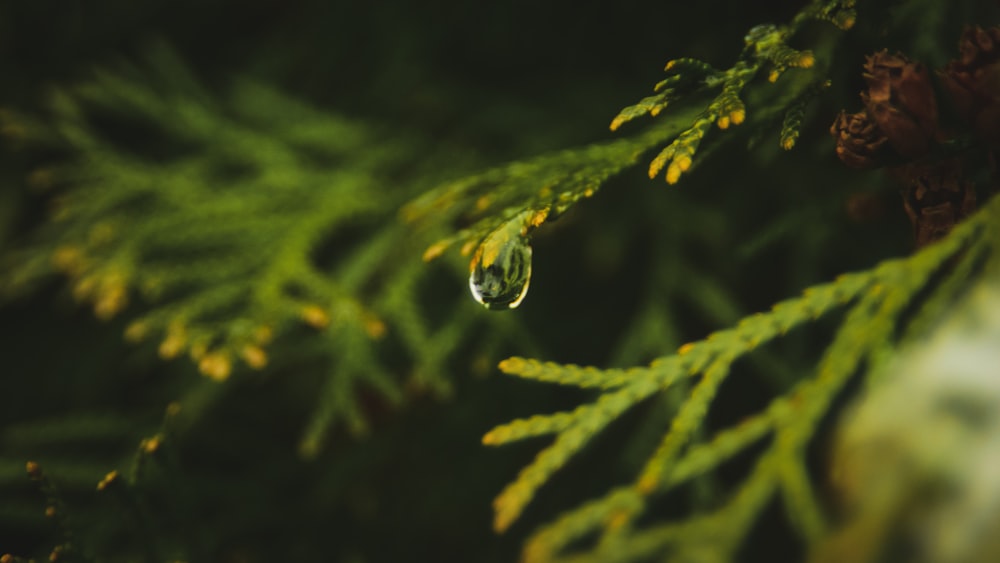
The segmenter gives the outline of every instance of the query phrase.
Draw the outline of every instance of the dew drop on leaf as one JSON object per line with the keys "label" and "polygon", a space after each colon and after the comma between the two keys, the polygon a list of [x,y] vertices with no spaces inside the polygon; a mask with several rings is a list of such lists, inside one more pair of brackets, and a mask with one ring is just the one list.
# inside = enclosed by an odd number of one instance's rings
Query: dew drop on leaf
{"label": "dew drop on leaf", "polygon": [[480,244],[473,256],[470,266],[471,273],[469,283],[473,297],[486,308],[492,310],[515,309],[526,296],[530,280],[532,250],[525,232],[524,221],[515,219],[502,225],[487,236]]}

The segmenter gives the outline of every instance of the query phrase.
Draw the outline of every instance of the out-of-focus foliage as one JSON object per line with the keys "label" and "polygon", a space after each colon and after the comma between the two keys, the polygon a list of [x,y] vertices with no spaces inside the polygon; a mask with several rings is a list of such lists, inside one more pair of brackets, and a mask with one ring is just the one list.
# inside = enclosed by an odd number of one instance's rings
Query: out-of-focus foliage
{"label": "out-of-focus foliage", "polygon": [[[468,306],[464,293],[439,291],[441,283],[461,284],[464,268],[455,261],[428,269],[419,254],[434,236],[432,229],[414,230],[396,220],[401,203],[466,166],[455,149],[428,150],[415,138],[389,127],[320,111],[251,79],[233,79],[226,97],[207,91],[166,46],[157,43],[140,60],[92,69],[84,81],[48,90],[45,112],[4,110],[2,125],[8,148],[41,157],[25,178],[28,187],[49,201],[48,219],[4,252],[0,288],[8,301],[24,299],[54,278],[66,276],[74,301],[86,304],[100,322],[128,318],[118,335],[165,360],[189,361],[206,380],[185,379],[167,384],[167,422],[152,425],[146,404],[141,426],[132,417],[88,410],[18,421],[3,430],[2,481],[13,485],[24,479],[25,456],[44,461],[33,472],[49,508],[8,503],[4,518],[22,523],[43,512],[61,528],[54,548],[59,557],[105,560],[204,558],[223,549],[184,523],[199,511],[190,491],[175,490],[181,474],[173,439],[196,430],[225,394],[218,385],[232,377],[256,379],[287,374],[301,394],[296,406],[308,414],[279,446],[297,445],[301,458],[316,458],[342,430],[359,439],[369,432],[372,419],[383,418],[408,398],[449,397],[454,386],[449,362],[479,366],[496,362],[496,349],[524,338],[515,318],[490,318]],[[102,499],[77,515],[65,498],[96,487]],[[64,455],[67,448],[93,450],[93,460]],[[139,444],[133,459],[119,452]],[[116,516],[115,502],[127,510]],[[294,448],[282,454],[294,461]]]}
{"label": "out-of-focus foliage", "polygon": [[873,561],[895,559],[914,551],[933,561],[989,561],[1000,556],[995,531],[1000,525],[1000,485],[995,468],[1000,456],[998,405],[1000,390],[1000,295],[995,272],[949,312],[933,335],[905,351],[873,376],[871,392],[848,411],[837,437],[831,474],[840,493],[841,510],[848,517],[818,551],[815,561]]}
{"label": "out-of-focus foliage", "polygon": [[[135,298],[149,306],[131,319],[124,336],[131,341],[154,340],[163,359],[189,355],[204,376],[225,381],[237,364],[260,371],[269,363],[268,349],[274,339],[299,339],[293,362],[316,360],[329,366],[329,380],[303,439],[303,450],[314,454],[331,423],[344,421],[354,434],[366,431],[366,421],[357,397],[366,386],[378,401],[401,402],[405,378],[392,373],[385,361],[393,344],[409,357],[411,385],[448,393],[445,362],[478,320],[468,308],[441,305],[444,325],[431,328],[419,307],[419,283],[427,276],[412,232],[393,224],[393,211],[416,188],[401,178],[421,178],[403,138],[379,135],[376,128],[318,112],[256,83],[236,82],[226,103],[213,100],[163,47],[152,50],[149,64],[158,74],[98,69],[93,80],[51,94],[51,116],[42,121],[10,114],[5,125],[18,142],[65,150],[69,157],[33,171],[28,181],[38,190],[55,191],[53,217],[28,243],[6,256],[2,289],[9,295],[21,294],[55,271],[67,275],[76,300],[90,303],[99,320],[116,316]],[[391,329],[396,342],[380,343]],[[350,228],[357,240],[343,239]]]}

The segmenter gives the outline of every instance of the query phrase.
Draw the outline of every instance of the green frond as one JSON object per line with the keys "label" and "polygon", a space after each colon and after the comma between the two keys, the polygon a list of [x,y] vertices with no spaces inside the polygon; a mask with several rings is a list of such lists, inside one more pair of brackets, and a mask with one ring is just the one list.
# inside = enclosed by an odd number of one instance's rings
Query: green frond
{"label": "green frond", "polygon": [[447,225],[460,219],[472,221],[472,225],[430,246],[424,254],[426,260],[434,259],[453,245],[459,245],[463,255],[468,255],[492,232],[514,221],[515,231],[535,229],[545,221],[556,218],[582,199],[592,197],[608,179],[638,163],[640,158],[650,149],[681,130],[678,119],[633,138],[597,143],[581,148],[562,151],[521,162],[516,162],[446,184],[432,190],[407,204],[401,213],[406,221],[419,224],[433,223]]}
{"label": "green frond", "polygon": [[796,17],[793,23],[798,24],[808,19],[815,19],[832,23],[842,30],[847,30],[853,27],[857,16],[855,8],[856,0],[816,0],[811,3],[801,12]]}
{"label": "green frond", "polygon": [[300,443],[300,451],[305,458],[312,458],[319,452],[329,430],[341,423],[353,434],[359,436],[368,433],[368,424],[356,397],[359,391],[375,391],[391,405],[399,405],[403,399],[402,393],[391,374],[378,363],[368,342],[369,336],[355,327],[348,326],[326,331],[327,344],[332,352],[333,365],[318,399],[318,403]]}
{"label": "green frond", "polygon": [[633,487],[620,487],[600,499],[589,502],[570,513],[565,514],[541,531],[533,535],[526,544],[523,559],[532,563],[548,561],[568,544],[585,536],[598,528],[616,525],[615,516],[634,513],[642,509],[642,498]]}
{"label": "green frond", "polygon": [[[1000,199],[994,201],[954,229],[948,237],[908,258],[887,261],[865,272],[841,276],[836,281],[807,289],[801,297],[776,304],[770,312],[748,316],[733,328],[717,332],[699,342],[683,345],[677,354],[654,361],[648,368],[601,370],[512,358],[500,364],[504,372],[536,380],[603,389],[597,400],[566,413],[522,419],[497,427],[484,437],[484,443],[495,445],[529,437],[555,433],[555,441],[541,452],[496,499],[496,528],[503,531],[514,521],[541,486],[594,436],[620,415],[651,394],[667,388],[686,377],[702,374],[631,487],[613,490],[599,500],[588,502],[541,529],[525,548],[525,558],[534,561],[578,560],[574,555],[564,560],[558,552],[579,538],[601,532],[593,549],[578,553],[581,561],[602,561],[612,552],[619,561],[637,560],[666,548],[698,551],[701,534],[721,538],[712,551],[722,560],[736,549],[753,521],[773,494],[780,494],[807,542],[818,541],[827,526],[805,467],[805,448],[814,435],[818,422],[849,378],[873,364],[874,357],[884,346],[896,344],[905,309],[932,283],[947,291],[954,278],[968,274],[961,266],[949,270],[955,257],[974,255],[976,264],[985,256],[998,260],[995,225],[1000,217]],[[850,309],[812,378],[804,378],[787,393],[774,399],[764,411],[704,442],[689,444],[694,431],[704,423],[708,408],[734,360],[794,328],[848,304]],[[709,472],[729,458],[770,435],[771,441],[751,476],[732,493],[731,501],[716,512],[681,524],[656,529],[655,533],[631,529],[651,496],[661,494],[698,475]],[[628,510],[619,509],[627,499]]]}
{"label": "green frond", "polygon": [[417,225],[447,229],[459,222],[472,224],[429,246],[422,257],[429,262],[457,244],[462,255],[472,254],[470,266],[470,286],[476,299],[489,309],[515,308],[526,295],[531,273],[530,234],[545,222],[556,218],[581,200],[592,197],[609,178],[635,165],[650,148],[677,134],[687,114],[680,114],[677,118],[633,138],[594,144],[578,149],[563,151],[524,162],[517,162],[443,185],[408,203],[402,210],[403,220]]}
{"label": "green frond", "polygon": [[658,94],[641,99],[639,103],[622,109],[612,121],[609,127],[610,131],[616,131],[623,125],[635,119],[648,115],[655,117],[661,113],[670,103],[691,95],[705,88],[705,83],[711,79],[720,76],[719,72],[708,64],[698,60],[689,58],[683,58],[669,61],[666,65],[664,70],[673,74],[656,84],[654,90]]}
{"label": "green frond", "polygon": [[691,127],[683,132],[654,158],[650,163],[648,173],[651,179],[656,177],[666,167],[666,181],[671,184],[676,183],[682,174],[691,168],[694,154],[711,125],[716,121],[718,114],[710,112],[698,118]]}
{"label": "green frond", "polygon": [[[682,174],[690,169],[697,149],[713,123],[723,130],[743,123],[749,114],[741,96],[754,78],[765,68],[769,69],[768,81],[774,83],[787,68],[807,69],[814,66],[817,57],[810,51],[793,49],[786,42],[808,18],[832,21],[844,30],[854,24],[853,2],[814,2],[801,11],[788,26],[760,25],[753,28],[746,34],[744,51],[731,68],[720,71],[703,62],[688,58],[672,60],[664,68],[673,75],[655,85],[658,93],[622,110],[611,123],[611,129],[616,130],[625,123],[647,114],[656,117],[670,104],[687,99],[695,99],[712,90],[719,91],[688,128],[680,133],[649,165],[649,174],[652,179],[666,168],[666,182],[675,184]],[[805,99],[816,95],[815,89],[803,88],[783,109],[788,117],[781,136],[782,147],[790,148],[794,143]],[[761,108],[757,120],[764,121],[776,108]]]}
{"label": "green frond", "polygon": [[989,243],[1000,239],[1000,230],[996,221],[984,221],[975,227],[974,242],[955,258],[949,276],[940,283],[922,306],[920,312],[909,325],[905,334],[905,340],[913,340],[927,334],[933,326],[945,316],[950,308],[956,304],[969,288],[973,281],[982,277],[988,277],[987,273],[991,268],[995,270],[1000,261],[995,244]]}
{"label": "green frond", "polygon": [[[446,395],[450,386],[445,365],[456,346],[482,318],[459,311],[440,328],[428,327],[418,306],[427,269],[416,255],[434,231],[417,233],[395,221],[393,211],[428,180],[417,176],[411,185],[392,178],[409,165],[413,148],[377,127],[317,110],[255,82],[237,80],[228,99],[208,94],[163,47],[151,51],[151,71],[97,69],[90,81],[52,93],[49,120],[12,117],[38,133],[24,136],[69,154],[34,173],[57,193],[55,214],[26,244],[4,256],[0,290],[9,297],[32,289],[53,273],[66,275],[75,300],[89,304],[99,319],[111,319],[138,301],[125,335],[131,342],[154,341],[163,360],[188,355],[202,374],[218,382],[241,370],[263,370],[271,363],[270,344],[288,336],[306,334],[316,345],[304,344],[318,364],[328,366],[329,379],[304,438],[304,450],[314,451],[330,424],[344,422],[355,434],[367,427],[357,399],[362,389],[373,392],[392,405],[400,402],[404,377],[385,363],[383,337],[391,331],[414,366],[409,375],[416,384]],[[325,256],[330,240],[379,223],[385,225],[333,260]],[[617,160],[637,147],[617,145],[607,151],[593,150],[583,159],[598,158],[589,170],[618,166]],[[551,203],[563,207],[580,193]]]}
{"label": "green frond", "polygon": [[510,375],[547,382],[576,386],[583,388],[597,387],[607,389],[617,387],[627,382],[632,377],[628,370],[602,370],[592,367],[584,367],[572,365],[563,365],[550,362],[541,362],[530,359],[513,357],[502,361],[499,365],[500,370]]}
{"label": "green frond", "polygon": [[682,447],[687,442],[706,416],[709,406],[719,387],[728,375],[731,358],[720,356],[705,370],[702,379],[694,385],[688,397],[674,417],[669,430],[641,472],[637,482],[638,489],[643,492],[653,491],[665,469],[674,459]]}
{"label": "green frond", "polygon": [[655,95],[644,98],[634,105],[623,108],[619,114],[613,119],[609,127],[611,131],[615,131],[624,124],[637,118],[642,117],[648,114],[654,117],[667,107],[670,102],[676,99],[675,91],[667,87],[676,82],[678,77],[671,77],[657,84],[654,90],[659,92]]}
{"label": "green frond", "polygon": [[[678,58],[670,61],[664,66],[664,71],[671,72],[677,77],[685,76],[706,77],[717,75],[719,71],[707,63],[693,58]],[[656,89],[657,91],[662,88],[658,85]]]}
{"label": "green frond", "polygon": [[787,107],[781,128],[779,141],[782,148],[786,150],[793,148],[798,138],[805,114],[807,108],[810,102],[818,96],[822,91],[830,86],[830,80],[816,82],[812,87],[807,89],[801,94]]}
{"label": "green frond", "polygon": [[[808,321],[851,298],[871,282],[873,276],[846,276],[837,283],[818,287],[799,300],[778,305],[770,314],[750,317],[734,329],[715,333],[703,341],[683,346],[679,354],[654,361],[648,369],[615,371],[609,374],[603,386],[612,388],[591,405],[581,406],[570,414],[572,424],[560,413],[557,426],[547,417],[516,421],[496,428],[483,439],[486,444],[497,445],[512,440],[546,433],[556,426],[565,427],[554,443],[539,454],[534,463],[526,468],[497,498],[496,529],[503,530],[517,517],[539,487],[592,437],[625,410],[655,392],[667,388],[681,378],[698,373],[707,368],[718,377],[707,378],[700,401],[695,403],[688,418],[696,419],[701,415],[732,360],[796,325]],[[581,380],[580,374],[588,370],[577,368],[557,368],[547,375],[544,364],[524,364],[515,359],[513,365],[518,375],[532,372],[516,368],[527,367],[540,368],[530,377],[547,381]],[[692,425],[685,418],[680,428],[686,433]],[[647,476],[645,488],[652,487]]]}
{"label": "green frond", "polygon": [[[424,260],[432,260],[456,244],[464,255],[472,254],[470,286],[476,299],[489,309],[515,308],[527,292],[530,275],[530,234],[536,227],[558,216],[582,199],[591,197],[608,178],[636,164],[649,149],[671,140],[650,163],[648,171],[652,180],[664,170],[667,183],[674,184],[693,166],[695,155],[714,122],[721,130],[743,123],[748,114],[742,95],[763,67],[771,68],[769,79],[773,83],[786,68],[811,68],[816,61],[812,52],[793,49],[786,42],[802,22],[797,19],[790,26],[758,25],[747,34],[744,51],[732,67],[722,72],[697,59],[681,58],[670,61],[664,68],[671,75],[654,86],[657,93],[621,110],[609,125],[612,131],[646,114],[656,117],[675,102],[695,100],[707,92],[719,91],[704,107],[687,102],[669,114],[664,124],[634,137],[552,154],[494,169],[441,186],[408,203],[401,212],[407,222],[441,225],[472,224],[426,248]],[[782,131],[783,147],[793,145],[806,99],[816,94],[813,87],[792,84],[790,100],[777,107],[762,108],[756,119],[763,123],[782,110],[790,117]],[[820,8],[818,4],[802,11],[817,14]]]}

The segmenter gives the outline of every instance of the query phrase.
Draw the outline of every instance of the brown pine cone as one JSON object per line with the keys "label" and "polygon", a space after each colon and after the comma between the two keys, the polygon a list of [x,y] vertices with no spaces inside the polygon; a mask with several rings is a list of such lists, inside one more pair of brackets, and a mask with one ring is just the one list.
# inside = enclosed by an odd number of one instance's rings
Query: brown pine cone
{"label": "brown pine cone", "polygon": [[886,137],[866,112],[862,111],[852,114],[841,111],[837,118],[830,128],[830,132],[836,139],[836,152],[841,161],[850,167],[860,169],[874,168],[882,164],[886,153],[885,146],[887,141]]}
{"label": "brown pine cone", "polygon": [[900,53],[889,55],[887,49],[866,57],[863,75],[868,85],[868,91],[860,94],[869,114],[888,139],[889,143],[898,154],[907,158],[918,158],[927,154],[938,133],[937,127],[938,115],[937,105],[929,75],[923,64],[912,62]]}
{"label": "brown pine cone", "polygon": [[979,136],[991,143],[1000,143],[1000,25],[987,29],[976,26],[964,29],[959,42],[959,57],[949,62],[940,73],[943,84],[951,95],[960,116],[972,125],[973,129]]}

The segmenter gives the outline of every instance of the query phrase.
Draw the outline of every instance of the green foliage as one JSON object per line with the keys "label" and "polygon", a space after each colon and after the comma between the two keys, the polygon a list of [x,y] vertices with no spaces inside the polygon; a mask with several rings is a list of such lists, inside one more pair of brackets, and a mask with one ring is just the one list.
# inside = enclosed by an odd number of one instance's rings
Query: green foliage
{"label": "green foliage", "polygon": [[[470,269],[482,267],[479,257],[493,233],[518,230],[524,238],[545,221],[555,219],[579,201],[593,196],[610,178],[635,165],[650,149],[671,140],[649,163],[649,177],[654,178],[666,167],[666,181],[672,185],[694,164],[694,156],[713,123],[722,129],[743,123],[748,114],[740,95],[763,69],[769,69],[768,82],[775,83],[787,68],[812,68],[816,59],[812,52],[795,50],[786,43],[810,18],[831,21],[844,30],[854,25],[853,1],[816,1],[808,5],[788,26],[760,25],[747,32],[744,50],[732,67],[722,72],[701,61],[684,57],[668,62],[665,69],[671,75],[656,85],[656,94],[622,110],[609,124],[612,131],[647,114],[656,117],[669,106],[681,105],[662,120],[661,124],[631,138],[594,144],[503,166],[444,185],[419,197],[404,208],[404,219],[413,222],[430,219],[439,224],[470,224],[426,249],[424,258],[431,261],[457,242],[464,256],[479,247]],[[779,139],[786,151],[794,146],[806,106],[820,91],[815,78],[788,84],[786,93],[761,109],[754,121],[757,126],[767,125],[775,115],[786,115]],[[721,91],[700,109],[697,104],[705,98],[706,92]]]}
{"label": "green foliage", "polygon": [[[315,455],[331,425],[344,424],[356,435],[367,431],[366,415],[358,403],[359,389],[369,389],[392,405],[403,401],[402,376],[384,363],[388,352],[401,346],[413,365],[411,387],[448,395],[451,384],[444,375],[449,354],[478,321],[476,316],[459,307],[440,329],[429,326],[415,304],[427,272],[416,253],[420,239],[399,224],[353,242],[352,237],[392,218],[392,210],[416,189],[399,179],[405,174],[427,181],[414,167],[410,145],[372,126],[320,112],[258,83],[237,80],[226,103],[216,102],[163,46],[150,51],[149,71],[96,69],[92,80],[51,94],[51,122],[11,115],[11,125],[21,142],[64,150],[71,156],[33,172],[30,180],[37,189],[58,191],[54,216],[28,244],[7,256],[1,288],[9,295],[21,294],[55,271],[68,275],[75,299],[90,303],[98,319],[110,319],[138,297],[144,307],[124,332],[129,341],[158,340],[158,353],[165,360],[188,354],[204,375],[221,382],[240,364],[257,371],[269,365],[268,347],[276,338],[308,339],[295,361],[309,359],[326,365],[329,375],[301,444],[304,455]],[[349,252],[332,256],[329,245],[344,238],[354,245]],[[384,342],[387,331],[393,331],[393,343]]]}
{"label": "green foliage", "polygon": [[582,199],[592,197],[607,180],[636,164],[651,147],[677,134],[682,115],[676,120],[634,138],[598,143],[578,149],[567,150],[525,161],[513,163],[442,185],[407,204],[402,215],[408,221],[419,223],[429,221],[446,224],[462,221],[472,222],[471,226],[463,229],[429,247],[423,256],[428,260],[436,258],[454,244],[459,243],[463,255],[467,255],[490,233],[507,224],[528,218],[527,227],[533,229],[547,220],[556,218]]}
{"label": "green foliage", "polygon": [[[523,378],[602,390],[597,400],[568,412],[535,416],[499,426],[484,436],[484,444],[499,445],[535,436],[556,435],[555,440],[497,497],[495,526],[499,532],[509,527],[545,482],[608,424],[649,396],[663,392],[683,379],[695,379],[692,389],[632,485],[616,488],[600,499],[586,503],[539,530],[524,549],[527,561],[578,560],[637,560],[668,548],[675,553],[703,553],[711,548],[713,560],[728,560],[772,495],[778,494],[809,544],[818,541],[827,527],[805,467],[805,448],[834,397],[853,374],[872,365],[885,349],[896,345],[898,333],[912,324],[905,311],[929,285],[938,303],[955,301],[955,285],[969,280],[967,270],[950,268],[952,260],[973,258],[986,272],[1000,269],[1000,251],[996,227],[1000,219],[1000,200],[996,200],[956,229],[947,239],[909,258],[888,261],[869,271],[845,275],[831,283],[807,289],[802,297],[778,303],[770,312],[747,317],[732,329],[716,332],[701,341],[683,345],[676,355],[658,359],[645,369],[605,370],[511,358],[499,364],[503,372]],[[824,316],[848,304],[848,312],[813,376],[803,378],[787,393],[774,399],[763,411],[702,442],[692,440],[735,360],[793,329]],[[731,501],[713,512],[687,521],[643,527],[635,525],[653,498],[718,467],[737,454],[767,438],[771,440],[750,475],[734,490]],[[581,553],[561,553],[577,540],[600,532],[591,548]]]}
{"label": "green foliage", "polygon": [[[844,30],[852,27],[855,19],[853,2],[834,2],[813,1],[788,26],[760,25],[752,28],[745,37],[745,47],[734,66],[721,72],[705,62],[687,58],[672,60],[664,68],[671,75],[653,88],[658,94],[645,98],[635,105],[624,108],[612,121],[610,127],[613,131],[630,121],[648,114],[655,117],[668,107],[690,98],[697,99],[712,91],[720,91],[697,116],[689,128],[683,131],[653,159],[649,167],[649,177],[654,178],[666,167],[666,182],[674,184],[692,167],[697,150],[714,122],[720,129],[742,124],[747,118],[746,106],[739,96],[762,70],[769,69],[768,82],[775,83],[788,68],[812,68],[816,60],[812,51],[797,51],[786,43],[808,19],[828,20]],[[794,100],[785,106],[790,116],[800,115],[813,89],[807,84],[791,84]],[[787,150],[794,146],[801,117],[786,118],[781,134],[781,146]],[[776,110],[772,108],[764,108],[756,122],[763,123],[770,119],[769,114]]]}
{"label": "green foliage", "polygon": [[[633,561],[668,551],[675,557],[725,561],[732,557],[771,498],[778,495],[806,544],[814,547],[829,529],[806,466],[805,451],[821,419],[852,374],[871,368],[905,334],[912,339],[958,297],[970,278],[998,268],[995,226],[1000,218],[1000,205],[996,201],[960,226],[944,241],[908,259],[890,261],[865,272],[841,276],[836,282],[809,288],[801,298],[780,302],[768,313],[746,317],[732,329],[714,333],[704,340],[682,346],[676,355],[657,359],[648,368],[606,369],[565,365],[515,357],[501,362],[500,370],[517,377],[601,391],[595,400],[570,411],[527,417],[495,428],[482,438],[485,445],[500,445],[533,437],[556,436],[496,499],[494,526],[499,533],[507,530],[548,480],[608,425],[653,395],[666,393],[684,380],[693,380],[687,397],[677,409],[667,430],[632,483],[570,511],[539,530],[525,547],[525,561]],[[846,30],[854,25],[853,3],[815,3],[804,9],[789,26],[758,25],[747,34],[744,52],[734,66],[723,72],[695,59],[677,59],[666,64],[670,76],[656,85],[656,94],[622,110],[610,125],[612,130],[647,114],[657,118],[669,106],[719,90],[687,129],[652,130],[637,138],[632,152],[618,162],[628,164],[659,141],[674,138],[649,165],[650,179],[666,168],[666,181],[672,185],[691,168],[696,151],[713,123],[723,130],[742,123],[748,114],[740,95],[760,71],[770,67],[768,82],[775,83],[788,67],[813,68],[816,58],[812,52],[794,50],[786,43],[807,19],[824,19]],[[476,268],[498,225],[523,223],[522,236],[545,220],[552,205],[533,194],[522,178],[549,175],[540,193],[547,197],[553,184],[562,187],[556,200],[574,203],[621,169],[611,166],[585,167],[615,144],[599,144],[574,152],[513,165],[450,186],[424,206],[438,210],[475,210],[493,214],[427,250],[431,259],[456,240],[464,242],[463,255],[480,243],[472,265]],[[804,377],[757,414],[704,440],[700,436],[711,404],[736,360],[802,324],[809,323],[847,305],[846,316],[812,377]],[[638,525],[653,498],[714,471],[738,454],[769,439],[750,475],[733,491],[729,502],[707,513],[675,523]],[[779,103],[761,109],[758,126],[783,115],[779,144],[788,151],[796,144],[808,104],[831,84],[825,79],[799,80]],[[667,123],[675,127],[691,108],[667,115]],[[915,318],[906,309],[920,306],[921,314]]]}
{"label": "green foliage", "polygon": [[785,113],[780,133],[780,143],[782,147],[787,150],[793,148],[799,136],[808,104],[826,88],[830,86],[830,81],[823,81],[815,83],[796,98],[788,107]]}
{"label": "green foliage", "polygon": [[[84,560],[259,560],[219,538],[253,535],[241,512],[282,512],[274,527],[317,529],[323,545],[272,550],[288,560],[377,559],[325,544],[365,529],[380,542],[403,531],[411,541],[432,526],[413,508],[392,527],[382,522],[403,487],[457,507],[460,523],[440,526],[442,545],[471,537],[470,490],[494,489],[523,463],[504,452],[473,450],[474,434],[513,416],[481,437],[486,446],[550,439],[493,501],[493,530],[499,534],[530,525],[523,561],[734,560],[774,505],[812,554],[837,531],[811,452],[854,378],[871,385],[900,345],[919,343],[975,282],[1000,273],[1000,198],[981,198],[980,208],[941,240],[907,257],[886,259],[886,227],[854,248],[829,211],[855,195],[831,185],[881,186],[882,180],[843,176],[806,189],[836,161],[811,112],[835,90],[834,62],[857,18],[853,0],[814,0],[784,25],[760,24],[747,31],[735,61],[725,71],[694,57],[670,60],[653,94],[619,111],[609,129],[628,135],[499,165],[493,156],[471,155],[431,125],[356,118],[290,98],[260,80],[234,79],[224,88],[204,85],[164,47],[154,48],[143,65],[95,68],[82,83],[52,91],[47,116],[4,110],[0,131],[41,161],[27,181],[53,208],[1,257],[0,293],[13,301],[46,292],[46,279],[63,276],[73,297],[136,346],[136,355],[191,362],[142,362],[139,400],[115,380],[119,410],[100,391],[64,413],[42,393],[0,431],[1,523],[50,530],[51,557]],[[481,311],[465,292],[490,309],[514,309],[526,295],[532,273],[532,237],[578,237],[535,270],[586,288],[533,284],[537,292],[574,292],[573,311],[543,307],[504,316]],[[452,396],[466,373],[481,373],[510,353],[498,370],[524,380],[561,385],[558,393],[534,384],[507,391],[509,382],[477,380],[478,394],[432,408],[451,413],[429,423],[424,409],[405,419],[396,407],[421,395]],[[629,171],[648,162],[649,179],[704,181],[704,190],[629,190]],[[763,403],[732,414],[723,394],[737,384],[761,393]],[[603,458],[582,494],[567,475],[596,449]],[[582,352],[602,338],[601,367],[541,360]],[[970,159],[969,181],[995,180],[995,163],[981,153]],[[773,157],[809,141],[825,159]],[[762,180],[738,178],[725,159],[744,159]],[[803,285],[809,289],[760,313],[748,313]],[[480,110],[485,97],[463,91],[454,101]],[[281,466],[296,452],[316,465]],[[826,283],[830,267],[854,271]],[[392,97],[406,80],[392,75]],[[468,445],[472,462],[452,451]],[[767,256],[777,248],[791,266]]]}

